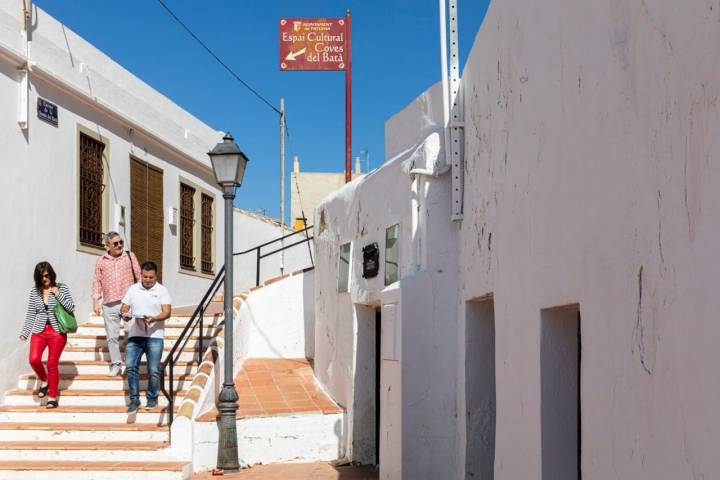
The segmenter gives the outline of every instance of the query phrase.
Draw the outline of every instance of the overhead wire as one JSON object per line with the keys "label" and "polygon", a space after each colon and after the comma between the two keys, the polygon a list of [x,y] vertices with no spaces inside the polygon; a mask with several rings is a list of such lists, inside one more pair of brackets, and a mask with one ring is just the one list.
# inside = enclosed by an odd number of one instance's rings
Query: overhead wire
{"label": "overhead wire", "polygon": [[254,88],[245,81],[201,40],[170,8],[163,0],[157,0],[160,4],[188,34],[200,44],[209,54],[237,80],[258,98],[274,111],[279,114],[282,114],[278,108],[277,108]]}

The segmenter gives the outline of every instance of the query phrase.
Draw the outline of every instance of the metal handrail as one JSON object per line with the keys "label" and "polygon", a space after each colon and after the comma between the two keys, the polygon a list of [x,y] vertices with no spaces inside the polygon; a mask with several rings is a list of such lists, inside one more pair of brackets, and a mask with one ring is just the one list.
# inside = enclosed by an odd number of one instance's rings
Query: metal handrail
{"label": "metal handrail", "polygon": [[[300,244],[307,242],[311,265],[314,266],[314,261],[310,244],[310,242],[314,237],[306,233],[314,227],[311,225],[278,238],[256,246],[244,251],[233,253],[233,256],[238,256],[253,252],[256,252],[256,286],[259,286],[260,282],[260,277],[261,265],[260,260],[264,258],[288,249]],[[270,252],[261,255],[261,249],[263,248],[291,237],[305,232],[305,239],[279,248]]]}
{"label": "metal handrail", "polygon": [[[168,425],[172,425],[174,418],[174,409],[176,392],[174,386],[174,367],[196,328],[199,326],[199,340],[198,365],[202,362],[204,333],[204,313],[219,290],[225,279],[225,265],[223,265],[218,272],[197,306],[171,350],[161,363],[161,391],[168,401]],[[309,226],[303,229],[264,243],[242,252],[233,253],[233,257],[256,251],[256,286],[259,286],[260,272],[260,260],[303,243],[307,242],[311,265],[314,266],[310,242],[314,238],[306,233],[313,227]],[[301,233],[305,233],[305,239],[281,247],[272,251],[261,254],[261,249]],[[165,387],[165,373],[167,369],[169,376],[168,388]]]}

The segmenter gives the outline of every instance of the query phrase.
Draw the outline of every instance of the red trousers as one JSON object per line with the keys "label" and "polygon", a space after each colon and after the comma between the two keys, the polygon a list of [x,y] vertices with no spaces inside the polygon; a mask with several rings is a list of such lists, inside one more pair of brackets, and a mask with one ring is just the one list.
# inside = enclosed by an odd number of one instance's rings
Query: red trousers
{"label": "red trousers", "polygon": [[[40,381],[48,383],[48,397],[54,398],[58,398],[59,372],[58,367],[60,356],[67,342],[67,335],[56,332],[51,325],[47,324],[41,333],[33,333],[30,339],[29,362]],[[42,356],[46,347],[48,348],[47,371],[46,371],[42,361]]]}

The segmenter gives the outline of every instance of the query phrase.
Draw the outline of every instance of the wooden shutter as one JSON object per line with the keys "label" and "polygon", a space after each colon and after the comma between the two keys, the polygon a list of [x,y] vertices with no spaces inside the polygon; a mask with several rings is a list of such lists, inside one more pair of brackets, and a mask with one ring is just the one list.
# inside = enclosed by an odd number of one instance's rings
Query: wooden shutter
{"label": "wooden shutter", "polygon": [[213,234],[213,206],[214,198],[204,193],[201,196],[201,264],[203,273],[212,274],[214,265],[213,264],[212,248]]}
{"label": "wooden shutter", "polygon": [[194,201],[195,189],[181,182],[180,187],[180,260],[181,268],[195,270],[194,245],[194,225],[195,221],[194,216]]}
{"label": "wooden shutter", "polygon": [[151,261],[158,265],[158,280],[162,281],[163,246],[164,232],[163,170],[131,157],[131,247],[140,262]]}
{"label": "wooden shutter", "polygon": [[79,145],[79,239],[81,244],[99,247],[103,247],[102,204],[102,196],[104,188],[104,168],[102,155],[105,147],[103,143],[80,132]]}

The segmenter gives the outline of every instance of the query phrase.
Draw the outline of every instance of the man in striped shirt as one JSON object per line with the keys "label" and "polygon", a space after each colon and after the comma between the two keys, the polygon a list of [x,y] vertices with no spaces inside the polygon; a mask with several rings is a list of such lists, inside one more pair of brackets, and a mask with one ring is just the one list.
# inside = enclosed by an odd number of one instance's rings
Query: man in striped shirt
{"label": "man in striped shirt", "polygon": [[119,346],[120,322],[120,307],[122,299],[130,287],[140,279],[140,268],[137,258],[132,252],[124,250],[124,241],[117,232],[109,232],[105,237],[105,244],[108,252],[96,261],[93,283],[93,308],[95,315],[104,317],[105,328],[110,360],[109,376],[115,376],[120,374],[122,361]]}

